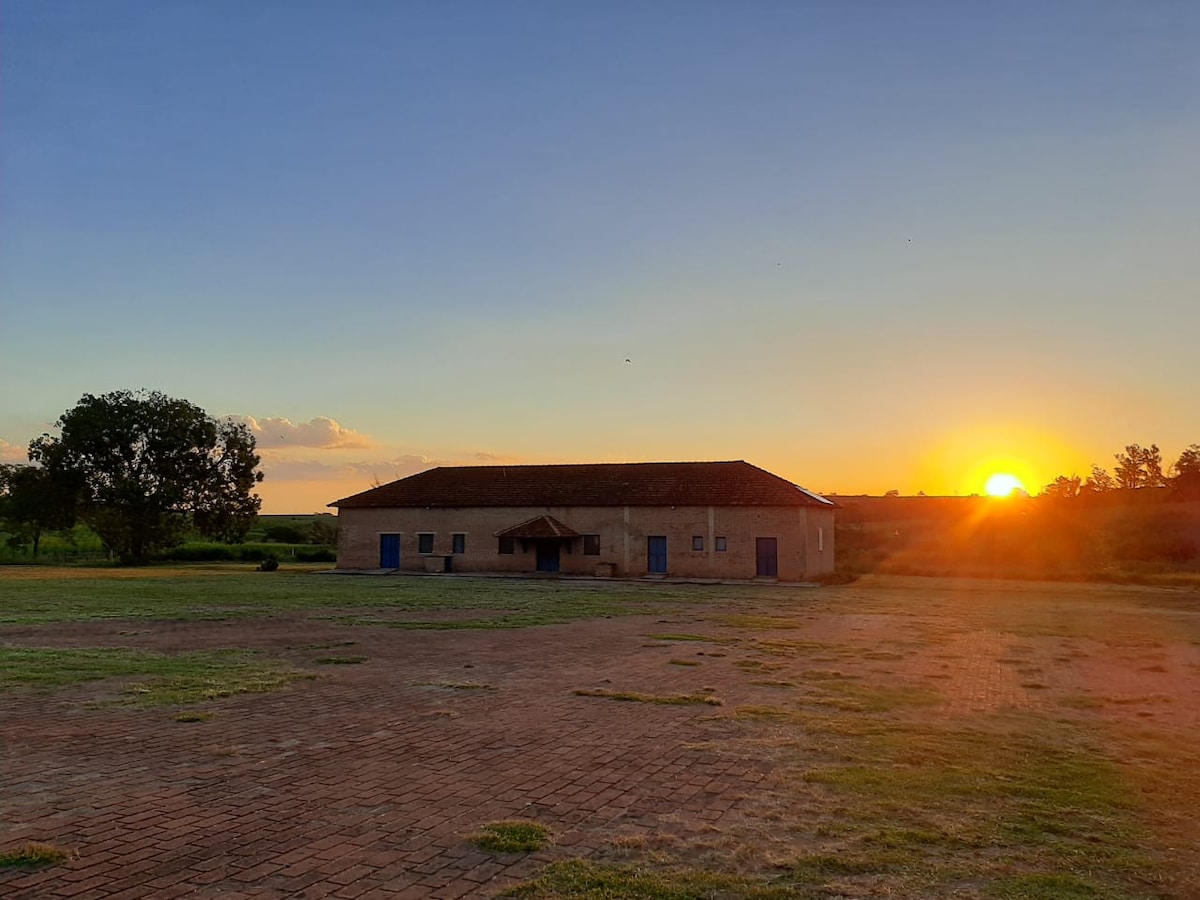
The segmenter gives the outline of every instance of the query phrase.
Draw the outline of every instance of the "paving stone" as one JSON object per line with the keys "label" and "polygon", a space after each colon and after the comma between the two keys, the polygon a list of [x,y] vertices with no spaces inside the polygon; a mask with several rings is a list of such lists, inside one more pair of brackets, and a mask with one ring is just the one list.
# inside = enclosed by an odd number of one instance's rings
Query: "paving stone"
{"label": "paving stone", "polygon": [[[674,694],[713,684],[730,705],[767,702],[729,662],[706,664],[702,679],[665,664],[667,651],[644,648],[647,633],[665,630],[652,616],[507,631],[407,631],[280,615],[228,624],[219,622],[140,623],[128,645],[164,651],[248,646],[310,666],[312,657],[285,648],[354,639],[370,665],[333,667],[278,693],[229,697],[204,704],[215,718],[194,726],[169,727],[163,709],[93,709],[83,703],[96,686],[56,694],[52,703],[31,695],[6,695],[0,726],[0,766],[5,774],[0,820],[12,823],[3,840],[50,840],[78,850],[79,859],[53,870],[0,872],[0,895],[7,900],[60,900],[96,891],[119,898],[218,897],[485,897],[532,875],[549,861],[597,851],[621,829],[636,824],[641,833],[684,831],[743,814],[772,772],[770,761],[729,759],[710,748],[722,735],[713,707],[622,703],[573,695],[573,688],[597,686]],[[551,853],[482,854],[463,839],[491,820],[532,817],[550,826],[556,841]],[[0,626],[0,639],[16,646],[111,646],[114,622],[23,628]],[[1005,669],[978,663],[976,679],[957,702],[970,707],[995,694],[1027,703]],[[491,692],[432,688],[425,685],[468,678],[496,686]]]}

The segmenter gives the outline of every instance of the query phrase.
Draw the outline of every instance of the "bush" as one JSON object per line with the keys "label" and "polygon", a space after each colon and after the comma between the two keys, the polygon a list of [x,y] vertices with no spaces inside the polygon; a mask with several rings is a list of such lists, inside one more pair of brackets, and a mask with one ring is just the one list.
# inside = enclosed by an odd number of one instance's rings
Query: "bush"
{"label": "bush", "polygon": [[336,552],[330,547],[316,547],[307,544],[287,545],[264,543],[235,545],[214,543],[194,542],[162,552],[155,558],[160,561],[181,562],[260,562],[268,558],[283,559],[292,559],[303,562],[336,562]]}
{"label": "bush", "polygon": [[308,535],[300,527],[284,524],[268,526],[263,532],[265,541],[275,543],[299,544],[308,542]]}
{"label": "bush", "polygon": [[297,548],[294,554],[295,560],[303,562],[336,562],[336,553],[332,548],[324,547],[314,547],[312,548]]}
{"label": "bush", "polygon": [[230,561],[239,559],[241,547],[221,544],[209,544],[189,544],[164,551],[158,555],[158,559],[169,561],[188,562]]}

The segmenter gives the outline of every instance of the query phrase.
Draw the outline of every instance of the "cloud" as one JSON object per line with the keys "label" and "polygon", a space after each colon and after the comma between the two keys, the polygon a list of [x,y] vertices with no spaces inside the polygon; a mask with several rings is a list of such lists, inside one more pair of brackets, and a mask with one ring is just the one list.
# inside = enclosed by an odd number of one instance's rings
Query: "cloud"
{"label": "cloud", "polygon": [[21,445],[13,444],[1,438],[0,439],[0,463],[28,463],[27,447]]}
{"label": "cloud", "polygon": [[354,478],[385,483],[415,474],[441,464],[439,461],[418,455],[403,455],[391,459],[355,461],[340,463],[330,463],[312,460],[263,459],[262,468],[266,478],[275,481],[320,481]]}
{"label": "cloud", "polygon": [[515,457],[493,453],[485,451],[478,451],[472,455],[474,460],[483,463],[501,463],[514,461]]}
{"label": "cloud", "polygon": [[375,445],[367,436],[345,427],[332,418],[324,417],[314,417],[307,422],[295,423],[286,418],[278,417],[257,418],[250,416],[231,416],[233,420],[245,424],[254,436],[259,449],[266,450],[293,447],[303,447],[327,450],[370,449]]}

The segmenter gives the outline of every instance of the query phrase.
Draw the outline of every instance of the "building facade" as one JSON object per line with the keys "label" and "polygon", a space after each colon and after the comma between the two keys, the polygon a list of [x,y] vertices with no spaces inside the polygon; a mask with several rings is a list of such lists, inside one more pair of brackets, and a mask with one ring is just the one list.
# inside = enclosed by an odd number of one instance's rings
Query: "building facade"
{"label": "building facade", "polygon": [[557,573],[605,577],[668,577],[802,581],[834,571],[834,503],[743,461],[726,462],[450,467],[433,469],[332,503],[339,515],[339,570],[438,571],[505,573]]}

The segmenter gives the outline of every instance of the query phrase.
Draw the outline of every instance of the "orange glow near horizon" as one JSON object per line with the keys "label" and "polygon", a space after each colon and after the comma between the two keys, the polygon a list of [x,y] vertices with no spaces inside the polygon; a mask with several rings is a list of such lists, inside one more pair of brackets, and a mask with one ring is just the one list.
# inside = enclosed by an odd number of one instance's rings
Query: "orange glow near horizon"
{"label": "orange glow near horizon", "polygon": [[[1017,482],[1013,486],[1035,495],[1058,474],[1082,471],[1086,458],[1078,449],[1054,432],[1010,422],[991,422],[982,417],[937,435],[931,435],[927,447],[914,471],[913,481],[929,494],[976,495],[994,493],[988,486],[989,480],[998,475],[1009,475]],[[1012,491],[998,486],[994,489],[1008,494]]]}
{"label": "orange glow near horizon", "polygon": [[1018,490],[1025,491],[1025,486],[1018,477],[1009,473],[997,473],[988,478],[985,487],[985,492],[988,496],[997,497],[1008,497]]}

